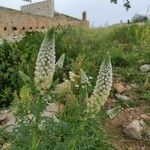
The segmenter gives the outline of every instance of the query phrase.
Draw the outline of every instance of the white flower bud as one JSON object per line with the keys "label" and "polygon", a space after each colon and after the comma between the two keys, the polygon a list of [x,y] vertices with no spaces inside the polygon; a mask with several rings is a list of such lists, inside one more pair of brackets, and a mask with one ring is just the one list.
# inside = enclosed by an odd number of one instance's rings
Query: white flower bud
{"label": "white flower bud", "polygon": [[46,34],[44,39],[41,45],[41,47],[38,54],[36,62],[35,72],[35,76],[34,80],[37,86],[37,87],[40,91],[45,90],[47,90],[51,85],[53,79],[53,75],[55,71],[55,41],[54,36],[52,37],[47,37],[50,35]]}
{"label": "white flower bud", "polygon": [[96,84],[92,95],[87,101],[87,112],[90,113],[91,116],[93,116],[100,111],[101,106],[103,106],[109,95],[112,85],[112,68],[109,54],[108,53],[108,58],[103,61],[100,67],[99,74],[98,73]]}
{"label": "white flower bud", "polygon": [[57,67],[62,68],[64,63],[65,55],[66,54],[62,54],[58,61],[57,60],[56,66],[59,66]]}

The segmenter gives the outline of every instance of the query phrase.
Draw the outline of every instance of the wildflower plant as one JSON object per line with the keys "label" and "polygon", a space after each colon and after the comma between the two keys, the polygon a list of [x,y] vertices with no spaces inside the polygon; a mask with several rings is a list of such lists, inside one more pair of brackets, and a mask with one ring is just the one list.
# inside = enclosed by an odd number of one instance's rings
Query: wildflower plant
{"label": "wildflower plant", "polygon": [[58,68],[62,68],[64,64],[65,56],[65,54],[62,54],[59,59],[56,63],[56,65]]}
{"label": "wildflower plant", "polygon": [[[104,104],[108,97],[111,89],[112,83],[112,69],[111,62],[109,54],[107,54],[106,58],[105,58],[100,67],[99,73],[97,77],[96,85],[95,86],[92,94],[91,97],[88,97],[87,85],[91,85],[90,84],[89,80],[85,73],[81,68],[80,71],[80,76],[71,71],[69,73],[69,77],[72,84],[77,88],[79,88],[79,79],[80,77],[80,82],[83,88],[86,88],[85,92],[86,92],[87,109],[87,113],[92,116],[96,115],[100,110],[100,109]],[[53,80],[53,76],[57,65],[60,68],[62,68],[64,62],[65,56],[65,54],[62,55],[59,60],[55,64],[55,40],[54,33],[50,32],[48,32],[45,37],[43,41],[37,57],[35,72],[35,76],[34,80],[39,90],[42,93],[50,88],[51,84]]]}
{"label": "wildflower plant", "polygon": [[40,49],[37,57],[35,71],[35,75],[34,79],[35,83],[37,86],[38,90],[42,93],[50,88],[51,85],[53,80],[53,76],[55,71],[55,64],[56,60],[55,53],[55,40],[54,33],[50,30],[52,32],[48,32],[45,36]]}
{"label": "wildflower plant", "polygon": [[112,85],[112,67],[110,57],[108,53],[106,57],[107,58],[105,58],[100,67],[98,76],[97,77],[96,85],[95,86],[93,92],[91,96],[87,101],[87,112],[94,117],[100,110],[100,109],[105,103],[110,93],[110,92]]}
{"label": "wildflower plant", "polygon": [[[18,105],[20,109],[15,110],[19,112],[17,115],[17,125],[10,137],[11,137],[11,145],[12,149],[33,149],[31,150],[62,149],[66,150],[69,149],[86,150],[95,149],[95,143],[97,143],[96,147],[100,148],[102,144],[106,145],[109,143],[104,144],[105,138],[103,138],[101,129],[99,128],[100,124],[99,125],[100,120],[95,120],[94,126],[90,119],[96,116],[106,101],[111,89],[112,83],[112,68],[109,53],[105,59],[101,64],[95,87],[91,96],[89,96],[88,89],[91,85],[89,78],[83,70],[79,68],[80,72],[78,74],[71,71],[69,73],[69,79],[64,79],[64,82],[57,84],[53,89],[49,89],[52,85],[54,74],[58,67],[62,69],[65,57],[64,53],[56,63],[55,48],[55,37],[54,30],[49,30],[46,34],[42,43],[36,59],[35,75],[33,85],[31,79],[26,76],[21,71],[20,74],[24,82],[29,82],[28,86],[23,86],[21,94],[21,99],[25,98],[27,100],[22,103],[17,98],[19,105]],[[62,108],[59,115],[56,110],[56,112],[52,112],[54,108],[52,109],[50,108],[55,105],[59,111],[60,107],[57,105],[62,105]],[[22,104],[27,105],[27,108],[23,107],[22,108]],[[79,91],[76,95],[74,89]],[[97,132],[94,128],[98,129],[101,132]],[[57,98],[61,98],[61,100],[57,100]],[[103,145],[104,149],[107,148]],[[78,100],[82,99],[83,101]],[[86,102],[86,104],[82,102]]]}

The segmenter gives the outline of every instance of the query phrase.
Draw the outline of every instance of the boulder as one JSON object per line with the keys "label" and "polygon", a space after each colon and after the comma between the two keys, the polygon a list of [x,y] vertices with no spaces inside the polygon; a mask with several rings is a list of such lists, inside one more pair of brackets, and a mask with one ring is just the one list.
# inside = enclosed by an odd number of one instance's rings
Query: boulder
{"label": "boulder", "polygon": [[10,150],[11,148],[11,144],[9,143],[5,143],[2,147],[2,149],[0,150]]}
{"label": "boulder", "polygon": [[140,118],[147,122],[148,121],[150,121],[150,116],[146,114],[142,114],[141,116],[140,114]]}
{"label": "boulder", "polygon": [[126,101],[130,100],[130,98],[124,95],[119,94],[115,94],[115,95],[118,99],[122,101]]}
{"label": "boulder", "polygon": [[140,67],[141,72],[146,72],[150,71],[150,64],[145,64],[141,66]]}
{"label": "boulder", "polygon": [[142,139],[142,134],[144,129],[143,125],[144,127],[143,122],[144,121],[137,120],[133,120],[123,131],[125,134],[135,139],[140,140]]}
{"label": "boulder", "polygon": [[116,93],[121,93],[125,92],[126,89],[124,85],[122,84],[124,83],[114,83],[113,85],[114,89],[118,92]]}
{"label": "boulder", "polygon": [[[4,129],[8,132],[12,132],[15,126],[17,126],[16,122],[16,118],[15,118],[13,110],[9,109],[11,110],[6,110],[2,112],[1,111],[0,118],[0,123],[1,127],[7,127]],[[41,115],[41,116],[46,117],[52,118],[54,121],[55,122],[59,122],[59,118],[58,120],[56,116],[63,111],[64,105],[60,103],[49,103],[46,107],[42,114]],[[34,118],[35,117],[31,114],[30,113],[27,117],[30,119]],[[42,122],[39,127],[41,128],[43,124]]]}
{"label": "boulder", "polygon": [[16,123],[16,118],[15,118],[12,110],[10,109],[11,110],[6,110],[1,113],[0,117],[0,121],[1,125],[6,127],[6,131],[11,132],[12,132],[13,129]]}
{"label": "boulder", "polygon": [[146,136],[149,138],[150,138],[150,128],[147,128],[145,131]]}

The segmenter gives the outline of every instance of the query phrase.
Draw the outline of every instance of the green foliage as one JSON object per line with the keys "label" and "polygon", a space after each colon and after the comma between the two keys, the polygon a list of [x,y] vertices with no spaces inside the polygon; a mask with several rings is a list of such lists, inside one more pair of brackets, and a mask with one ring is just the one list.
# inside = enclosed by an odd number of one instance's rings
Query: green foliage
{"label": "green foliage", "polygon": [[[0,103],[8,107],[13,98],[14,94],[16,99],[12,102],[16,112],[17,121],[18,125],[12,133],[5,133],[4,131],[0,131],[0,143],[9,142],[11,143],[11,149],[28,150],[28,149],[47,150],[51,149],[60,150],[112,150],[113,148],[109,143],[105,134],[102,128],[102,121],[99,115],[95,118],[85,120],[85,112],[84,114],[85,107],[82,100],[86,97],[87,90],[84,90],[81,87],[72,89],[75,91],[75,97],[71,103],[65,101],[65,108],[63,113],[57,116],[60,122],[54,122],[54,120],[46,117],[41,117],[41,114],[48,102],[49,101],[43,99],[36,90],[31,81],[33,80],[35,63],[38,51],[44,36],[43,33],[33,32],[35,33],[27,33],[25,37],[18,43],[9,43],[5,42],[0,47],[0,89],[1,87],[0,96]],[[122,76],[123,80],[128,82],[130,81],[139,85],[139,87],[143,87],[146,77],[146,76],[140,73],[139,66],[145,63],[150,63],[149,58],[150,54],[149,49],[150,36],[149,38],[150,28],[149,23],[142,26],[135,25],[131,26],[111,27],[107,28],[87,29],[66,27],[56,31],[56,54],[57,60],[65,52],[65,56],[64,67],[56,72],[52,88],[63,80],[63,78],[68,78],[69,74],[67,72],[71,70],[76,73],[82,68],[88,76],[92,76],[93,80],[90,81],[92,86],[87,91],[91,94],[95,84],[97,73],[99,69],[99,65],[102,61],[105,53],[110,51],[114,73]],[[141,97],[148,101],[149,97],[149,93],[145,90],[141,91]],[[136,104],[131,102],[120,104],[124,107],[129,106],[133,106]],[[63,99],[65,95],[61,97],[50,95],[53,99],[53,101],[57,101],[62,98]]]}
{"label": "green foliage", "polygon": [[[26,73],[29,77],[33,78],[34,69],[35,65],[36,56],[43,37],[43,34],[41,33],[35,32],[33,33],[26,33],[26,36],[18,43],[9,43],[6,41],[1,45],[0,46],[0,89],[0,107],[8,107],[12,101],[14,97],[14,92],[16,91],[18,95],[20,89],[22,85],[22,81],[20,79],[19,74],[19,70],[21,70]],[[32,38],[35,37],[37,38]]]}
{"label": "green foliage", "polygon": [[[117,26],[106,28],[88,29],[65,27],[56,31],[56,59],[58,60],[61,55],[65,53],[64,67],[56,72],[54,79],[59,79],[59,82],[68,77],[68,71],[72,70],[76,73],[81,67],[88,75],[93,77],[92,84],[92,88],[96,80],[97,73],[99,69],[99,64],[101,64],[104,55],[106,51],[109,51],[111,56],[114,72],[123,76],[125,81],[129,81],[136,82],[140,87],[143,83],[146,77],[140,74],[139,66],[145,63],[149,63],[150,47],[149,43],[150,41],[150,24],[146,24],[141,26],[137,25],[121,26]],[[0,46],[0,85],[1,90],[0,93],[0,100],[1,106],[9,106],[13,98],[13,94],[16,89],[17,93],[18,93],[22,84],[18,76],[18,70],[22,71],[32,79],[33,79],[34,73],[35,62],[37,54],[44,36],[43,37],[43,33],[34,32],[32,33],[26,33],[26,35],[20,42],[16,43],[11,43],[9,44],[6,42]]]}
{"label": "green foliage", "polygon": [[5,40],[4,42],[1,46],[0,44],[0,90],[0,106],[3,107],[8,107],[13,98],[13,94],[16,89],[17,91],[18,93],[19,91],[19,84],[20,86],[18,75],[18,65],[20,62],[20,53],[18,49],[16,49],[15,45],[8,44]]}
{"label": "green foliage", "polygon": [[132,19],[133,24],[134,23],[143,22],[147,22],[148,21],[148,17],[143,15],[137,14],[136,13]]}
{"label": "green foliage", "polygon": [[[126,9],[127,11],[130,7],[131,8],[130,2],[131,1],[127,0],[122,1],[124,2],[124,6]],[[118,0],[111,0],[112,3],[117,4]]]}
{"label": "green foliage", "polygon": [[[9,133],[0,130],[1,140],[2,143],[8,141],[11,145],[11,150],[17,150],[15,149],[26,150],[30,149],[35,150],[54,150],[52,149],[61,150],[100,150],[113,150],[113,147],[109,143],[102,128],[101,121],[99,117],[92,119],[84,120],[85,117],[83,111],[85,106],[81,102],[75,101],[72,105],[68,104],[65,108],[64,112],[58,116],[60,121],[56,123],[53,119],[46,117],[41,117],[41,114],[45,107],[48,101],[43,101],[42,97],[36,91],[36,97],[34,100],[30,101],[28,106],[28,110],[22,107],[24,102],[16,100],[19,102],[14,106],[17,106],[16,115],[18,125],[14,128],[13,132]],[[31,96],[34,97],[34,95]]]}

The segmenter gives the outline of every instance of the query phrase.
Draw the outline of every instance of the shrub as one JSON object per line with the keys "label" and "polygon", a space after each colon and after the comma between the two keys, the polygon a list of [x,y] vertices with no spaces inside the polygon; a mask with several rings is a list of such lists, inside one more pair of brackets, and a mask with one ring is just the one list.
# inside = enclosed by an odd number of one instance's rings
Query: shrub
{"label": "shrub", "polygon": [[148,17],[143,15],[137,14],[136,13],[132,19],[132,21],[133,23],[144,22],[148,21]]}

